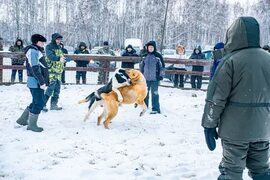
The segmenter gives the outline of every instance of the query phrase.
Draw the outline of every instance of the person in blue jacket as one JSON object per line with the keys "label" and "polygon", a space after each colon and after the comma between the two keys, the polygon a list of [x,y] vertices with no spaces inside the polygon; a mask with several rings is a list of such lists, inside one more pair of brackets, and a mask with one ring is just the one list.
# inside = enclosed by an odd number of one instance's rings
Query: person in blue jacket
{"label": "person in blue jacket", "polygon": [[28,125],[27,129],[35,132],[39,132],[43,131],[43,128],[37,126],[37,121],[40,113],[43,108],[44,102],[44,92],[49,84],[49,79],[48,66],[44,56],[44,51],[43,47],[45,42],[46,42],[46,38],[39,34],[34,34],[31,38],[32,44],[26,48],[25,52],[26,56],[27,79],[27,86],[31,93],[32,97],[32,101],[30,105],[26,108],[20,117],[16,122],[21,125],[24,126]]}
{"label": "person in blue jacket", "polygon": [[210,79],[211,81],[213,77],[218,66],[218,65],[220,62],[223,56],[224,52],[224,43],[222,42],[217,43],[214,47],[213,56],[214,59],[210,74]]}
{"label": "person in blue jacket", "polygon": [[160,80],[162,80],[164,75],[164,68],[165,64],[164,64],[162,56],[156,51],[156,43],[153,41],[151,41],[147,43],[147,53],[140,64],[140,70],[143,74],[146,80],[147,86],[148,91],[147,96],[145,99],[145,103],[148,108],[149,102],[149,91],[151,91],[152,105],[152,109],[151,114],[154,114],[161,113],[160,108],[159,98],[158,89]]}

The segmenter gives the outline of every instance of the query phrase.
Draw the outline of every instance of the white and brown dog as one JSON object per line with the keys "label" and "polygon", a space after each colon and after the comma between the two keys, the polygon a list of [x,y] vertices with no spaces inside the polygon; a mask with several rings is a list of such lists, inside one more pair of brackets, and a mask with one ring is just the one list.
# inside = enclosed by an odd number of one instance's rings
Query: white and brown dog
{"label": "white and brown dog", "polygon": [[[120,93],[123,98],[122,100],[122,104],[135,104],[136,108],[138,104],[142,109],[140,116],[141,116],[146,112],[147,108],[146,103],[145,105],[144,100],[147,94],[147,88],[145,79],[143,75],[140,71],[133,69],[129,69],[131,70],[127,70],[127,74],[131,81],[130,85],[123,86],[117,89]],[[98,118],[97,124],[100,125],[102,119],[105,119],[104,123],[104,127],[108,129],[108,126],[110,122],[117,114],[118,113],[119,101],[118,93],[112,90],[110,92],[106,93],[101,93],[99,97],[96,96],[95,93],[92,93],[84,99],[78,102],[81,103],[90,101],[89,108],[88,106],[88,111],[84,119],[84,121],[86,121],[91,113],[95,110],[95,108],[99,106],[103,106],[103,112]]]}

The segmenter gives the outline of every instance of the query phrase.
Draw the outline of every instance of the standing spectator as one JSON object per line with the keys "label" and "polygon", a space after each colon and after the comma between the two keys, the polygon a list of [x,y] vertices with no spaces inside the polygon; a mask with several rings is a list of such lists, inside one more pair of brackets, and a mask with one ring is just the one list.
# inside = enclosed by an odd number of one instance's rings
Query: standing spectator
{"label": "standing spectator", "polygon": [[[179,88],[177,87],[181,88],[184,88],[184,74],[175,74],[174,83],[174,87]],[[185,57],[185,47],[181,45],[179,45],[176,49],[176,53],[178,54],[178,58],[180,59],[184,59]],[[185,66],[184,64],[174,64],[174,66],[173,66],[175,70],[179,70],[186,71]]]}
{"label": "standing spectator", "polygon": [[[10,52],[24,52],[24,50],[23,41],[21,39],[17,39],[13,47],[12,45],[9,49]],[[23,80],[23,70],[21,69],[22,70],[13,69],[12,71],[11,78],[11,82],[14,83],[16,76],[17,70],[20,84]],[[25,58],[12,58],[12,65],[22,65],[24,64]]]}
{"label": "standing spectator", "polygon": [[140,53],[140,57],[141,55],[142,57],[147,55],[148,51],[147,53],[147,44],[144,44],[143,48]]}
{"label": "standing spectator", "polygon": [[[0,37],[0,51],[3,51],[3,42],[2,44],[3,38]],[[3,57],[0,56],[0,65],[3,65]],[[2,78],[2,72],[0,75],[0,78]]]}
{"label": "standing spectator", "polygon": [[16,122],[19,124],[24,126],[28,124],[27,129],[35,132],[39,132],[43,131],[43,128],[37,126],[37,121],[44,104],[44,91],[47,87],[49,83],[47,64],[45,58],[43,54],[44,51],[43,47],[45,42],[46,42],[46,38],[39,34],[34,34],[31,38],[32,44],[26,48],[25,52],[27,60],[26,59],[27,77],[27,85],[30,90],[32,97],[32,102],[24,111],[20,117]]}
{"label": "standing spectator", "polygon": [[159,81],[162,80],[163,72],[165,66],[164,62],[162,65],[162,61],[160,57],[161,55],[157,52],[156,51],[156,43],[153,41],[151,41],[147,43],[147,50],[148,52],[140,64],[140,70],[143,74],[145,77],[147,85],[148,92],[146,98],[145,97],[145,102],[148,108],[149,102],[149,91],[151,91],[152,110],[150,114],[154,114],[161,113],[160,109],[159,98],[158,89],[159,85]]}
{"label": "standing spectator", "polygon": [[[76,84],[80,84],[80,78],[82,78],[82,83],[85,84],[86,84],[86,73],[88,72],[84,71],[76,71]],[[81,42],[80,43],[77,50],[73,53],[76,54],[89,54],[89,50],[88,52],[86,44],[87,43]],[[87,67],[89,63],[89,61],[78,60],[74,61],[76,62],[76,67]]]}
{"label": "standing spectator", "polygon": [[54,33],[53,35],[52,33],[52,38],[51,43],[46,46],[46,52],[48,67],[50,83],[49,86],[46,91],[45,96],[45,101],[43,111],[46,112],[49,110],[46,108],[46,104],[49,98],[51,97],[51,105],[50,109],[53,110],[62,110],[62,107],[59,107],[58,104],[59,97],[61,86],[61,76],[64,69],[64,63],[65,61],[64,54],[61,48],[60,44],[62,40],[63,36],[58,33]]}
{"label": "standing spectator", "polygon": [[0,36],[0,51],[3,51],[3,41],[2,43],[3,39],[2,36],[1,38]]}
{"label": "standing spectator", "polygon": [[[201,89],[202,83],[202,76],[196,75],[191,75],[191,84],[192,88],[197,89]],[[202,53],[201,48],[200,46],[199,46],[195,48],[190,58],[191,59],[205,59],[205,55]],[[197,65],[193,65],[192,67],[192,71],[203,72],[204,70],[204,66]]]}
{"label": "standing spectator", "polygon": [[211,68],[210,76],[210,80],[212,80],[213,77],[217,68],[217,67],[221,60],[223,56],[224,50],[224,43],[222,42],[217,43],[214,47],[213,56],[213,60],[214,58],[213,64]]}
{"label": "standing spectator", "polygon": [[[269,156],[270,120],[269,116],[270,112],[270,55],[260,48],[260,32],[259,25],[256,19],[252,17],[240,17],[234,21],[227,31],[226,35],[225,54],[213,78],[208,87],[208,89],[202,122],[205,134],[206,142],[210,150],[214,150],[216,146],[215,140],[220,136],[223,150],[223,157],[219,167],[220,173],[219,180],[231,179],[232,180],[242,180],[243,170],[247,167],[249,171],[249,176],[254,180],[270,180]],[[215,129],[218,128],[218,135]]]}
{"label": "standing spectator", "polygon": [[[99,49],[97,54],[107,55],[114,56],[115,56],[115,55],[114,51],[110,49],[108,41],[104,41],[103,46],[103,48]],[[108,82],[109,77],[109,73],[110,72],[100,71],[98,77],[98,84],[106,84],[104,83]],[[103,68],[109,68],[110,66],[110,61],[100,61],[100,67]]]}
{"label": "standing spectator", "polygon": [[[139,56],[136,54],[136,50],[131,46],[133,45],[128,45],[125,50],[125,52],[121,55],[124,56]],[[136,63],[132,62],[122,62],[121,68],[134,68],[134,64]]]}
{"label": "standing spectator", "polygon": [[[61,41],[60,46],[61,48],[63,53],[66,54],[68,54],[67,48],[66,50],[64,47],[63,41],[62,43]],[[61,80],[62,84],[65,84],[65,71],[64,69],[61,76]],[[66,66],[66,62],[65,60],[64,67],[65,69]]]}

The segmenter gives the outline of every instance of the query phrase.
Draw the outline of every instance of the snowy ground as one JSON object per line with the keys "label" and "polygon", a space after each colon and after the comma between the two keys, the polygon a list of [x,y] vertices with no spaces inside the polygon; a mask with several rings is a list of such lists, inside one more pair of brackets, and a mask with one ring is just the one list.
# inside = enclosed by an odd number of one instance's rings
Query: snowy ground
{"label": "snowy ground", "polygon": [[[200,124],[204,104],[205,92],[200,91],[184,90],[169,88],[160,88],[160,99],[162,114],[153,116],[148,113],[142,117],[139,117],[139,110],[127,105],[121,107],[117,117],[111,122],[109,131],[96,124],[96,118],[100,110],[99,108],[85,124],[82,120],[87,110],[87,104],[80,105],[76,103],[98,87],[93,85],[77,86],[76,85],[63,87],[60,102],[64,109],[63,111],[42,113],[38,123],[45,130],[41,133],[28,132],[25,127],[16,126],[16,120],[31,100],[29,92],[25,85],[0,86],[0,132],[1,136],[0,143],[0,179],[53,180],[90,180],[184,180],[188,179],[195,180],[215,180],[218,175],[218,165],[221,159],[222,152],[219,140],[217,148],[213,153],[208,150],[204,140],[203,130]],[[249,179],[245,170],[244,179]]]}

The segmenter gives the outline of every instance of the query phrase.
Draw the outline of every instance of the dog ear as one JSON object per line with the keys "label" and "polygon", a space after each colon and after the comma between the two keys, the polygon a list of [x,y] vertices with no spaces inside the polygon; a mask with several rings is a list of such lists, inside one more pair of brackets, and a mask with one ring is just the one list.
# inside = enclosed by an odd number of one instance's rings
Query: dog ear
{"label": "dog ear", "polygon": [[132,79],[136,79],[137,75],[137,74],[134,69],[130,69],[128,72],[129,77]]}

